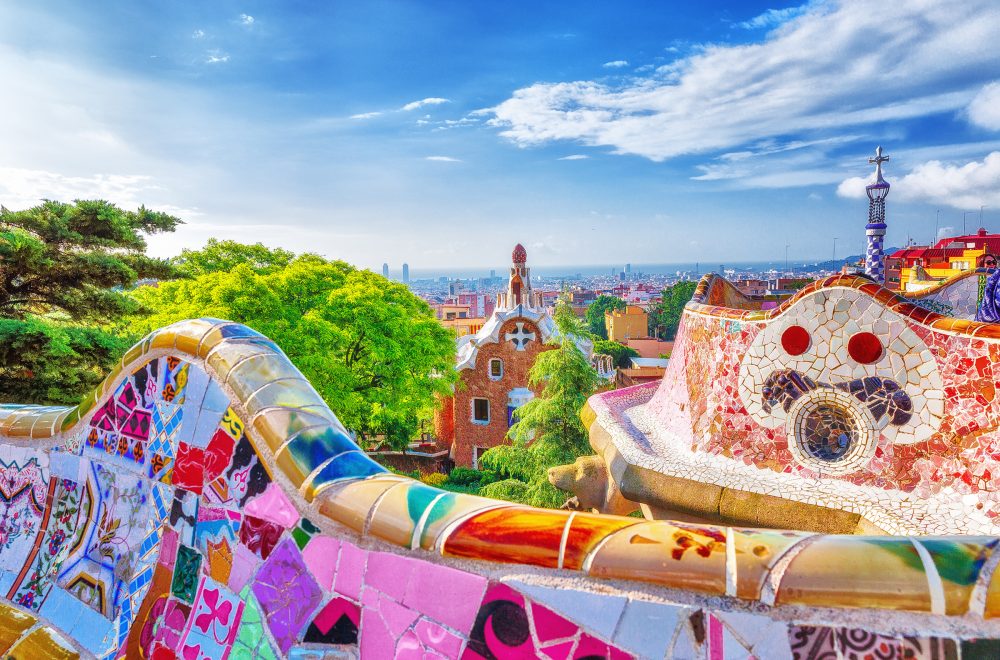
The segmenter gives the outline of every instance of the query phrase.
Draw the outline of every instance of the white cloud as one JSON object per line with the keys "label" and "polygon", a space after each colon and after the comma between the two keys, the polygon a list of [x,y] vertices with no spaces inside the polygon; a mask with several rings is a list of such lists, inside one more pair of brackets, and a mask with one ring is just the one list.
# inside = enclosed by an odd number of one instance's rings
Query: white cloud
{"label": "white cloud", "polygon": [[606,68],[620,68],[627,67],[630,63],[626,60],[616,60],[604,63],[602,66]]}
{"label": "white cloud", "polygon": [[199,39],[204,38],[206,33],[202,30],[200,29],[196,29],[192,34],[192,38],[195,39]]}
{"label": "white cloud", "polygon": [[891,20],[862,0],[848,0],[815,7],[770,33],[760,43],[734,46],[709,45],[650,74],[616,85],[590,81],[540,83],[514,91],[512,97],[493,108],[492,124],[502,129],[502,135],[523,146],[566,139],[590,146],[611,146],[617,153],[638,155],[658,161],[686,154],[731,150],[766,138],[825,137],[868,124],[891,122],[963,110],[986,81],[974,77],[1000,68],[1000,52],[994,35],[1000,33],[1000,8],[991,0],[972,0],[958,4],[921,0],[893,5]]}
{"label": "white cloud", "polygon": [[824,198],[823,197],[817,193],[813,192],[807,195],[807,199],[811,200],[812,201],[820,201]]}
{"label": "white cloud", "polygon": [[424,159],[429,161],[444,162],[462,162],[461,160],[452,157],[444,156],[428,156]]}
{"label": "white cloud", "polygon": [[[981,161],[974,161],[963,164],[948,164],[933,160],[917,165],[909,173],[895,181],[890,178],[890,198],[902,201],[921,201],[963,209],[977,209],[981,205],[993,207],[1000,206],[1000,151],[993,151]],[[871,178],[852,177],[841,182],[836,192],[839,196],[851,198],[861,198],[865,196],[865,186],[871,182]]]}
{"label": "white cloud", "polygon": [[401,109],[404,111],[410,111],[429,105],[437,105],[451,102],[449,99],[434,97],[430,97],[420,100],[411,102],[404,105]]}
{"label": "white cloud", "polygon": [[243,25],[248,26],[255,24],[255,18],[251,15],[243,13],[240,16],[240,21]]}
{"label": "white cloud", "polygon": [[348,118],[355,120],[363,120],[373,118],[381,115],[383,113],[379,111],[374,111],[370,112],[362,113],[352,115]]}
{"label": "white cloud", "polygon": [[749,20],[737,24],[738,27],[745,29],[753,29],[770,28],[784,23],[805,13],[810,8],[809,4],[798,7],[794,7],[779,9],[769,9],[757,16]]}
{"label": "white cloud", "polygon": [[838,186],[837,191],[837,195],[842,197],[856,199],[866,197],[865,187],[873,181],[873,175],[868,177],[850,177],[842,181]]}
{"label": "white cloud", "polygon": [[9,167],[0,167],[0,204],[12,210],[26,209],[39,204],[46,199],[65,201],[77,199],[104,199],[127,209],[133,209],[143,204],[150,208],[189,218],[200,215],[196,209],[185,209],[167,204],[148,203],[150,195],[162,197],[163,187],[157,184],[152,177],[143,175],[98,174],[85,176],[68,176],[48,171]]}
{"label": "white cloud", "polygon": [[209,52],[205,61],[206,63],[211,64],[224,63],[228,62],[230,58],[229,54],[217,50],[209,51]]}
{"label": "white cloud", "polygon": [[570,161],[588,159],[589,156],[581,154],[574,154],[566,156],[556,159],[563,161]]}
{"label": "white cloud", "polygon": [[992,130],[1000,130],[1000,83],[994,82],[983,87],[971,102],[968,108],[969,119],[974,124]]}

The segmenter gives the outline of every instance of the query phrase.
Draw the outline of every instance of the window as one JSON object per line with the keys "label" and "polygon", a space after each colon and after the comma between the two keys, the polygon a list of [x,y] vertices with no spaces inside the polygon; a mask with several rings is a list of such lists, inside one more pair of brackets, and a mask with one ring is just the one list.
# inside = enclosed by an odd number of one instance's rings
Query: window
{"label": "window", "polygon": [[488,424],[490,421],[490,409],[489,400],[484,398],[472,398],[472,422],[480,424]]}
{"label": "window", "polygon": [[503,376],[503,360],[498,358],[494,358],[489,361],[489,376],[491,380],[500,380]]}

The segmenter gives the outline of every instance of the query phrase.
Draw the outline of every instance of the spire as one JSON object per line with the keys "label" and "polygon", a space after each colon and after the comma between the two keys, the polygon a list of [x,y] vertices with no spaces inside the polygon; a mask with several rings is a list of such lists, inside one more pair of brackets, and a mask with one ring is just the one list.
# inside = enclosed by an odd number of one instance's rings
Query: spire
{"label": "spire", "polygon": [[535,297],[531,288],[530,271],[526,264],[527,257],[525,248],[519,243],[514,248],[512,254],[512,262],[507,292],[498,295],[498,309],[512,309],[520,305],[530,308],[535,308]]}
{"label": "spire", "polygon": [[882,146],[877,146],[874,158],[869,158],[868,163],[876,165],[875,182],[866,186],[866,192],[870,200],[884,200],[888,193],[890,185],[883,177],[882,170],[882,163],[891,159],[882,155]]}
{"label": "spire", "polygon": [[882,147],[878,146],[875,151],[875,157],[867,159],[869,163],[876,165],[875,181],[866,186],[866,192],[869,199],[869,212],[866,233],[868,242],[865,265],[865,273],[880,284],[884,282],[884,259],[883,242],[887,227],[885,223],[885,200],[891,185],[883,178],[882,169],[882,163],[889,160],[888,156],[882,156]]}

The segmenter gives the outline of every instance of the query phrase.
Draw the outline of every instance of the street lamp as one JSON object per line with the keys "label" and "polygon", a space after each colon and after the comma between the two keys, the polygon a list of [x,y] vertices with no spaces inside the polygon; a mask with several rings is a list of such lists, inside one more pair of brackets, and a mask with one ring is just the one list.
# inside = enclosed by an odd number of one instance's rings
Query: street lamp
{"label": "street lamp", "polygon": [[966,222],[967,215],[971,213],[974,213],[974,211],[965,211],[967,212],[963,212],[963,235],[967,235]]}
{"label": "street lamp", "polygon": [[786,277],[787,277],[789,273],[788,268],[788,252],[790,245],[786,243],[785,248],[785,273]]}

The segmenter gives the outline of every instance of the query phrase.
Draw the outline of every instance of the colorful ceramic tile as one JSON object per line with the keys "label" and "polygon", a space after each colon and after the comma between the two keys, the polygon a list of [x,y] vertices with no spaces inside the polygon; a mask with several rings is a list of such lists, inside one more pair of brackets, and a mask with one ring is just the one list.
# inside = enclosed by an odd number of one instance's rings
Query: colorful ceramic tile
{"label": "colorful ceramic tile", "polygon": [[272,482],[261,494],[247,501],[243,509],[246,514],[275,523],[287,529],[294,527],[300,521],[300,516],[297,510],[280,486]]}
{"label": "colorful ceramic tile", "polygon": [[358,630],[360,623],[360,609],[357,604],[343,598],[334,598],[325,605],[317,614],[306,631],[303,641],[324,644],[358,644]]}
{"label": "colorful ceramic tile", "polygon": [[287,652],[299,634],[309,622],[307,617],[320,602],[321,590],[310,574],[294,541],[286,539],[275,548],[258,572],[252,589],[266,617],[269,629],[282,652]]}
{"label": "colorful ceramic tile", "polygon": [[646,522],[626,528],[611,535],[606,542],[597,549],[589,560],[589,574],[594,577],[640,579],[676,588],[688,589],[703,593],[726,594],[726,536],[722,528],[692,526],[659,522]]}
{"label": "colorful ceramic tile", "polygon": [[[931,612],[932,599],[927,577],[919,552],[907,538],[845,537],[830,536],[818,539],[808,545],[794,558],[782,577],[775,601],[780,604],[813,605],[821,603],[827,606],[867,607]],[[842,570],[842,566],[851,566],[851,572]]]}
{"label": "colorful ceramic tile", "polygon": [[192,604],[195,596],[198,585],[199,569],[203,560],[202,555],[193,548],[183,545],[179,547],[175,564],[171,592],[173,596],[188,604]]}
{"label": "colorful ceramic tile", "polygon": [[213,659],[225,660],[235,640],[245,604],[239,597],[209,578],[203,578],[199,586],[198,591],[185,631],[179,644],[180,653],[184,658]]}

